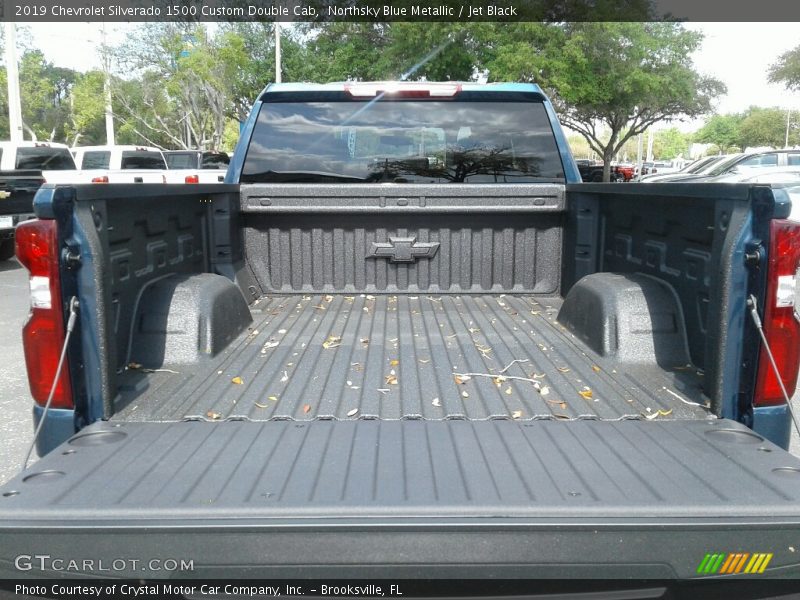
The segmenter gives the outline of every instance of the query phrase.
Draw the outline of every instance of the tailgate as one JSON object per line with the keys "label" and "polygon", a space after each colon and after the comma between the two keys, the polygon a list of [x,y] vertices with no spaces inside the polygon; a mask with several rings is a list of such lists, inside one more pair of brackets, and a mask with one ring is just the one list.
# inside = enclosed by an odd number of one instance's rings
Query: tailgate
{"label": "tailgate", "polygon": [[5,176],[0,172],[0,215],[9,215],[33,213],[33,198],[36,192],[42,184],[44,180],[39,172],[35,172],[29,176],[23,175]]}
{"label": "tailgate", "polygon": [[[41,553],[71,559],[171,557],[193,561],[191,577],[282,576],[478,576],[662,578],[716,575],[739,568],[739,577],[798,575],[800,516],[800,460],[732,421],[622,421],[406,420],[245,421],[94,424],[0,488],[0,577],[22,576],[14,567],[14,556]],[[112,574],[137,579],[142,573],[122,569]]]}

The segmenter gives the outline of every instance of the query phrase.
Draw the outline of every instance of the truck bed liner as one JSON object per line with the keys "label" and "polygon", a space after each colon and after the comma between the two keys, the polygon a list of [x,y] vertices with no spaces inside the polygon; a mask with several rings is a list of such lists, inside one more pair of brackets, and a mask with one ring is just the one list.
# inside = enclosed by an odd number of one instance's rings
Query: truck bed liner
{"label": "truck bed liner", "polygon": [[502,295],[419,296],[405,295],[310,296],[266,296],[252,307],[253,325],[218,356],[199,365],[164,365],[164,370],[147,372],[129,367],[121,377],[120,397],[113,419],[119,421],[165,421],[238,418],[254,420],[286,419],[299,420],[361,418],[394,419],[592,419],[610,420],[650,418],[694,419],[711,417],[701,390],[701,374],[687,365],[626,365],[599,357],[555,321],[561,298]]}
{"label": "truck bed liner", "polygon": [[[381,576],[404,566],[414,575],[460,564],[464,576],[516,565],[518,576],[692,577],[708,552],[773,552],[768,574],[796,574],[797,556],[793,552],[800,523],[800,461],[736,422],[720,419],[712,421],[387,421],[95,423],[0,488],[0,574],[13,574],[13,558],[24,548],[46,547],[51,556],[116,556],[112,550],[124,548],[124,556],[173,556],[195,560],[194,577],[299,572],[307,577],[325,564],[342,577],[342,567],[382,567]],[[135,577],[136,572],[114,572],[119,577]]]}

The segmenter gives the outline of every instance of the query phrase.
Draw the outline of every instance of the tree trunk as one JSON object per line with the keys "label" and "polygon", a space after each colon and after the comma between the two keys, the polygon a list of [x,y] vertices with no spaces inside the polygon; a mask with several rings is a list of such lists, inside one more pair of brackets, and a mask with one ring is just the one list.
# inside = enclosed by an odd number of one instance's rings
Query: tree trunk
{"label": "tree trunk", "polygon": [[611,165],[613,154],[609,151],[605,151],[603,157],[603,182],[611,182]]}

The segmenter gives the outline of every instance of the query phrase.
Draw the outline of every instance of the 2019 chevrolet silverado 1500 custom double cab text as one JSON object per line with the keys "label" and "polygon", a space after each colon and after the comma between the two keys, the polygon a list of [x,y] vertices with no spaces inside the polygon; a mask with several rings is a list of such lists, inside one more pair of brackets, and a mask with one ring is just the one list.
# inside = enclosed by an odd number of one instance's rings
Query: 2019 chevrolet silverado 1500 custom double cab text
{"label": "2019 chevrolet silverado 1500 custom double cab text", "polygon": [[[795,290],[800,236],[785,190],[753,185],[583,185],[552,107],[536,85],[392,84],[272,84],[255,101],[223,186],[45,186],[35,198],[36,220],[19,228],[18,255],[31,274],[32,311],[23,335],[37,425],[53,392],[38,442],[44,457],[0,489],[0,570],[14,576],[13,555],[47,545],[49,554],[74,557],[158,554],[193,559],[193,576],[369,576],[694,577],[707,552],[770,553],[766,575],[799,573],[800,461],[787,453],[790,417],[746,303],[752,296],[788,389],[795,387],[799,342]],[[64,369],[51,390],[68,327]]]}

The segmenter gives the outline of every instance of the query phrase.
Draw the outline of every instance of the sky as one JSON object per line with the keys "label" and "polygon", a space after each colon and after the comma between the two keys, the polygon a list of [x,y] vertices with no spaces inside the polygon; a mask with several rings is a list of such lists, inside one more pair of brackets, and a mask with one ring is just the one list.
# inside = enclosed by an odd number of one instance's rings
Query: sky
{"label": "sky", "polygon": [[[728,93],[717,101],[716,110],[721,113],[742,111],[750,106],[777,106],[800,111],[800,93],[790,93],[780,85],[767,83],[767,70],[780,54],[797,46],[800,41],[797,23],[688,23],[687,28],[701,31],[706,35],[703,44],[692,58],[699,71],[719,79],[727,86]],[[100,67],[99,47],[102,38],[101,23],[42,23],[26,25],[32,37],[33,45],[42,50],[47,58],[57,65],[83,71]],[[122,23],[109,23],[106,31],[108,44],[116,44],[134,31],[134,25]],[[696,121],[678,124],[681,129],[690,130],[699,126]]]}

